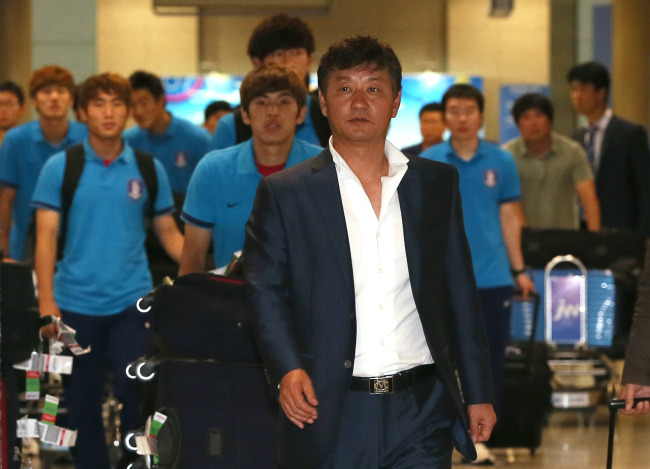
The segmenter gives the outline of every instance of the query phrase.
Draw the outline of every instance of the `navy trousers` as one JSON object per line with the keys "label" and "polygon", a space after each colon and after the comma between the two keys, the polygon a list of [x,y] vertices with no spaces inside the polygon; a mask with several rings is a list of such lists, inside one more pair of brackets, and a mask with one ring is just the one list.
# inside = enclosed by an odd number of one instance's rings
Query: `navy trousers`
{"label": "navy trousers", "polygon": [[375,395],[360,391],[348,391],[343,407],[342,417],[334,448],[323,465],[323,469],[370,469],[389,468],[393,469],[422,468],[451,468],[451,457],[453,449],[451,430],[454,419],[453,406],[442,384],[435,376],[431,377],[403,391],[391,394]]}
{"label": "navy trousers", "polygon": [[[148,338],[147,315],[141,313],[133,306],[118,314],[100,317],[61,311],[63,322],[75,329],[77,342],[83,347],[90,345],[92,349],[90,353],[74,357],[72,374],[64,377],[64,388],[70,428],[78,430],[76,445],[71,451],[73,455],[76,469],[110,469],[109,458],[101,412],[104,395],[104,387],[107,369],[111,369],[113,373],[115,395],[122,405],[120,430],[123,437],[130,431],[143,426],[145,421],[141,413],[141,394],[140,383],[136,380],[128,379],[125,373],[126,366],[140,357],[145,353]],[[123,458],[117,467],[126,467],[128,461],[134,459],[135,453],[125,452]]]}

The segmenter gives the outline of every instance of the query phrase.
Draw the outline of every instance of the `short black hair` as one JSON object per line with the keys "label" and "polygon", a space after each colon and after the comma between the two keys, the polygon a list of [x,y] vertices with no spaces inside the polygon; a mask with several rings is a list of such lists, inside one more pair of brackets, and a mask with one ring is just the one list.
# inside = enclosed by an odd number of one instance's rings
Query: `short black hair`
{"label": "short black hair", "polygon": [[262,60],[273,51],[280,49],[295,49],[302,48],[306,50],[308,54],[312,54],[315,49],[315,43],[313,34],[309,26],[300,18],[282,13],[278,13],[262,20],[253,31],[248,44],[248,53],[249,57]]}
{"label": "short black hair", "polygon": [[554,110],[553,105],[550,99],[542,94],[538,93],[527,93],[517,98],[514,103],[511,112],[516,124],[518,124],[521,116],[529,110],[534,109],[539,111],[548,118],[549,122],[553,122],[554,114]]}
{"label": "short black hair", "polygon": [[609,93],[610,85],[610,74],[606,67],[601,63],[594,61],[578,64],[570,69],[567,75],[567,81],[570,83],[576,81],[587,84],[593,84],[596,89],[606,89]]}
{"label": "short black hair", "polygon": [[452,98],[469,99],[476,101],[480,112],[483,113],[484,107],[484,97],[480,90],[469,84],[453,84],[444,94],[442,100],[442,106],[445,112],[448,100]]}
{"label": "short black hair", "polygon": [[129,78],[132,90],[147,89],[157,101],[160,98],[165,96],[165,91],[161,80],[157,75],[144,71],[140,70],[131,74]]}
{"label": "short black hair", "polygon": [[226,101],[221,100],[217,101],[213,101],[209,103],[206,107],[204,111],[204,120],[208,121],[207,120],[214,114],[221,111],[232,111],[232,106]]}
{"label": "short black hair", "polygon": [[387,70],[390,76],[393,96],[397,97],[402,88],[402,69],[399,60],[390,45],[369,36],[357,36],[338,41],[331,46],[321,59],[317,72],[319,90],[325,97],[330,74],[334,71],[353,69],[361,67],[367,67],[379,70]]}
{"label": "short black hair", "polygon": [[0,92],[9,92],[15,95],[21,107],[24,105],[25,97],[23,89],[16,83],[10,80],[0,81]]}
{"label": "short black hair", "polygon": [[432,102],[427,104],[426,104],[420,109],[419,116],[421,118],[424,112],[439,112],[443,113],[444,110],[442,106],[439,102]]}

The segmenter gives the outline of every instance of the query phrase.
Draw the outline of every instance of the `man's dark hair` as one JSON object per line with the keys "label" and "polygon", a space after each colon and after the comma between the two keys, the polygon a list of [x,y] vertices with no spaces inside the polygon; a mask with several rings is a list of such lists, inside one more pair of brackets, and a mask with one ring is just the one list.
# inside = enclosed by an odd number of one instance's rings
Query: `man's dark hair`
{"label": "man's dark hair", "polygon": [[519,124],[519,120],[523,114],[529,110],[533,109],[537,110],[543,114],[548,118],[549,122],[553,122],[554,114],[554,109],[551,100],[547,97],[539,93],[527,93],[517,98],[514,103],[511,112],[516,124]]}
{"label": "man's dark hair", "polygon": [[78,108],[87,110],[89,102],[98,96],[100,92],[115,95],[129,107],[131,106],[131,87],[128,79],[113,73],[102,73],[104,74],[94,75],[86,79],[78,88],[77,96],[78,100]]}
{"label": "man's dark hair", "polygon": [[444,110],[442,106],[439,102],[432,102],[427,104],[426,104],[420,109],[419,116],[421,118],[424,112],[439,112],[443,113]]}
{"label": "man's dark hair", "polygon": [[213,101],[206,106],[204,113],[204,120],[206,121],[214,114],[221,111],[228,111],[228,112],[232,111],[232,106],[226,101],[220,100],[218,101]]}
{"label": "man's dark hair", "polygon": [[146,89],[151,93],[156,100],[165,96],[165,91],[161,79],[157,76],[148,72],[139,70],[133,73],[129,78],[132,90]]}
{"label": "man's dark hair", "polygon": [[301,18],[281,13],[279,13],[262,20],[253,31],[248,44],[248,53],[249,57],[262,60],[273,51],[280,49],[297,49],[302,48],[306,50],[308,54],[312,54],[315,49],[315,43],[312,31],[308,25]]}
{"label": "man's dark hair", "polygon": [[288,90],[297,103],[299,111],[306,103],[306,88],[302,78],[298,76],[294,70],[286,66],[273,64],[271,65],[265,65],[249,72],[243,80],[240,88],[241,106],[244,111],[248,112],[250,104],[252,100],[267,93]]}
{"label": "man's dark hair", "polygon": [[596,89],[606,89],[609,94],[610,86],[610,77],[609,72],[605,66],[600,63],[595,61],[591,61],[577,65],[570,69],[567,75],[568,82],[576,81],[587,84],[593,84]]}
{"label": "man's dark hair", "polygon": [[385,70],[389,73],[394,97],[402,90],[402,69],[399,60],[390,45],[368,36],[357,36],[351,38],[347,38],[334,43],[322,57],[317,72],[319,90],[325,97],[330,74],[335,71],[359,68],[367,68],[375,70]]}
{"label": "man's dark hair", "polygon": [[43,88],[52,85],[61,86],[67,88],[71,96],[73,95],[75,87],[74,79],[70,71],[57,65],[46,65],[36,70],[32,75],[29,85],[29,89],[30,97],[35,98],[37,93]]}
{"label": "man's dark hair", "polygon": [[483,113],[484,107],[484,97],[480,90],[469,84],[454,84],[444,93],[442,100],[442,107],[446,112],[447,103],[451,98],[464,99],[469,99],[473,100],[477,103],[480,113]]}
{"label": "man's dark hair", "polygon": [[15,95],[21,107],[24,105],[25,97],[23,90],[18,84],[10,80],[0,82],[0,92],[9,92]]}

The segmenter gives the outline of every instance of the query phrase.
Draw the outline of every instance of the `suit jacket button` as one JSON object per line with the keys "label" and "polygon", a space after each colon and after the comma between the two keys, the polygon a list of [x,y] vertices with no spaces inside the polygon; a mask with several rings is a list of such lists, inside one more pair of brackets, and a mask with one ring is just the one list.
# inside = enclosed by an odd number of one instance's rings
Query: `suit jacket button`
{"label": "suit jacket button", "polygon": [[344,364],[345,368],[349,368],[348,369],[352,367],[352,362],[349,360],[345,360]]}

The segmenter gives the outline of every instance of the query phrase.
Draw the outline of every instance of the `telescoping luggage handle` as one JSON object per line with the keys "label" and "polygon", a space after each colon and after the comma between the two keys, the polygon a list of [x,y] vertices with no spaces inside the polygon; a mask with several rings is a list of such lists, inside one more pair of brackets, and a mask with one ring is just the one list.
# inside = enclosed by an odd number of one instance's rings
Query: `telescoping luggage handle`
{"label": "telescoping luggage handle", "polygon": [[[608,444],[607,463],[607,469],[612,469],[613,455],[613,450],[614,434],[616,422],[617,410],[625,408],[625,399],[613,399],[609,404],[610,413],[609,424]],[[641,398],[634,398],[635,407],[639,402],[650,401],[650,397],[645,397]]]}
{"label": "telescoping luggage handle", "polygon": [[513,295],[523,301],[533,301],[533,314],[531,331],[527,343],[527,351],[526,360],[527,368],[530,369],[532,358],[532,353],[536,336],[539,314],[540,299],[540,295],[536,292],[529,292],[527,297],[522,296],[522,292],[520,290],[516,290]]}
{"label": "telescoping luggage handle", "polygon": [[[587,270],[580,260],[571,255],[555,256],[546,266],[544,273],[545,307],[545,340],[550,345],[573,345],[577,348],[585,348],[587,344]],[[557,265],[566,263],[575,265],[580,270],[580,275],[550,275]]]}

